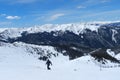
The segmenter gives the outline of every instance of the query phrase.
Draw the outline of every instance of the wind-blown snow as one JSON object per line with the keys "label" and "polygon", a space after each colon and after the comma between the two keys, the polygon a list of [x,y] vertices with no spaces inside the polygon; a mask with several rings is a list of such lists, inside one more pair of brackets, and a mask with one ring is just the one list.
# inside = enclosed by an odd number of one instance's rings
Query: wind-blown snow
{"label": "wind-blown snow", "polygon": [[[70,61],[69,62],[68,58],[62,55],[60,55],[57,57],[52,58],[51,60],[53,64],[51,67],[53,69],[50,71],[49,72],[46,68],[45,62],[41,61],[39,61],[36,57],[32,56],[35,54],[31,54],[28,52],[26,52],[25,47],[21,47],[20,48],[21,44],[22,43],[17,44],[15,42],[14,46],[10,44],[6,44],[5,46],[0,46],[0,79],[3,80],[119,80],[120,68],[102,68],[100,71],[100,67],[95,64],[92,60],[93,58],[89,56],[84,56],[80,58]],[[22,45],[22,46],[26,45],[24,44]],[[19,44],[20,44],[20,46],[18,46]]]}

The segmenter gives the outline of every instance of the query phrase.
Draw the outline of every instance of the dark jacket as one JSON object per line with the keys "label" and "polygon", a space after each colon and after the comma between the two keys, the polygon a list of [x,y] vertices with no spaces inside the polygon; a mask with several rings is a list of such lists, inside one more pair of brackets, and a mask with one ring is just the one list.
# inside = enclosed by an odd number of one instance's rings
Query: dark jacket
{"label": "dark jacket", "polygon": [[52,65],[52,62],[48,59],[46,63],[48,65]]}

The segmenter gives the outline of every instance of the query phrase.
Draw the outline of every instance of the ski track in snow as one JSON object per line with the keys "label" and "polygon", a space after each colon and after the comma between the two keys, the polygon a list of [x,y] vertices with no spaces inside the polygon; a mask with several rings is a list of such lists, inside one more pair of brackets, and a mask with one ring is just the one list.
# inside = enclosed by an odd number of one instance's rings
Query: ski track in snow
{"label": "ski track in snow", "polygon": [[40,61],[35,57],[32,55],[31,55],[24,50],[24,48],[17,47],[13,46],[0,46],[0,80],[119,80],[120,78],[119,76],[120,72],[120,68],[102,68],[102,70],[100,70],[100,67],[96,66],[91,60],[90,56],[86,56],[70,61],[67,59],[69,58],[61,55],[58,56],[58,57],[50,59],[52,60],[53,65],[51,66],[52,70],[48,71],[46,68],[45,62],[41,61]]}

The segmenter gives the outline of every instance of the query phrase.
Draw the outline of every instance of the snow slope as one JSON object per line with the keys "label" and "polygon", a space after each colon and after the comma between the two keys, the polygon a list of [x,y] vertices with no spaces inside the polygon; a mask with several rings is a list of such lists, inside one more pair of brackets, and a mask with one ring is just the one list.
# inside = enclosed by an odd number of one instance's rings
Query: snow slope
{"label": "snow slope", "polygon": [[53,69],[50,71],[46,70],[46,67],[45,62],[41,61],[40,61],[34,56],[33,55],[35,54],[31,54],[24,49],[23,47],[15,46],[14,46],[10,44],[9,43],[9,47],[7,43],[7,45],[1,46],[0,47],[0,80],[118,80],[120,79],[119,75],[120,73],[120,69],[119,67],[113,68],[102,68],[100,71],[100,67],[96,65],[93,61],[93,58],[89,56],[85,56],[74,60],[69,62],[68,57],[62,56],[64,55],[58,55],[60,56],[51,58],[51,60],[53,64],[51,68]]}
{"label": "snow slope", "polygon": [[119,52],[116,56],[115,52],[110,49],[107,49],[107,53],[113,57],[114,57],[119,60],[120,60],[120,54]]}
{"label": "snow slope", "polygon": [[115,56],[118,60],[120,60],[120,53]]}
{"label": "snow slope", "polygon": [[110,49],[109,50],[108,48],[106,52],[113,57],[115,57],[115,53]]}
{"label": "snow slope", "polygon": [[7,29],[9,28],[0,28],[0,32],[2,32]]}
{"label": "snow slope", "polygon": [[20,34],[27,30],[23,29],[25,28],[7,28],[3,29],[0,29],[1,36],[2,35],[5,39],[9,38],[13,38],[20,37],[22,35]]}

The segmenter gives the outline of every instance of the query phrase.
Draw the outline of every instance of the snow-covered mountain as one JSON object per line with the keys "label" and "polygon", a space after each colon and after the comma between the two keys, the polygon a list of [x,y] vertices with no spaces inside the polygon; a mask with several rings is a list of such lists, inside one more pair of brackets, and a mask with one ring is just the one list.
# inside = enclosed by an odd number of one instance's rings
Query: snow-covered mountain
{"label": "snow-covered mountain", "polygon": [[[28,44],[22,43],[17,43],[19,42],[12,44],[6,43],[2,43],[1,42],[2,46],[0,46],[0,75],[2,75],[0,78],[0,79],[5,80],[41,80],[39,79],[50,80],[74,80],[72,79],[78,80],[82,79],[87,80],[96,80],[96,79],[100,80],[104,80],[108,79],[111,80],[116,79],[114,80],[119,80],[119,69],[120,65],[117,63],[112,63],[108,60],[105,59],[106,64],[103,64],[103,62],[99,62],[93,57],[89,55],[84,56],[73,60],[69,61],[69,58],[66,56],[64,56],[58,52],[52,47],[48,46],[41,46]],[[52,55],[50,59],[52,61],[53,65],[51,66],[52,70],[50,71],[49,72],[46,68],[45,62],[41,60],[38,60],[39,57],[45,55],[50,54],[48,53],[51,52],[55,54],[59,54],[55,56]],[[45,54],[40,55],[36,52],[42,52],[43,50]],[[38,49],[39,51],[35,50]],[[111,51],[109,50],[108,50],[109,52]]]}
{"label": "snow-covered mountain", "polygon": [[92,31],[98,31],[98,29],[99,29],[101,25],[108,24],[111,22],[88,22],[86,23],[77,23],[63,24],[47,24],[39,26],[39,25],[33,27],[25,28],[1,28],[0,31],[1,34],[5,36],[4,37],[8,38],[8,37],[12,38],[21,36],[21,33],[25,32],[25,31],[29,33],[33,33],[44,32],[48,32],[57,31],[55,32],[60,31],[64,32],[68,31],[72,32],[78,35],[81,33],[85,32],[85,29],[88,29]]}
{"label": "snow-covered mountain", "polygon": [[[120,22],[90,22],[86,23],[79,23],[63,24],[57,25],[59,24],[48,24],[40,26],[31,27],[27,28],[8,28],[0,29],[0,40],[1,42],[10,43],[21,42],[29,44],[32,44],[40,46],[42,45],[47,46],[51,46],[55,48],[56,50],[64,55],[67,55],[71,58],[69,59],[74,59],[78,57],[80,57],[84,55],[89,54],[89,52],[93,51],[99,48],[106,48],[106,50],[109,48],[115,48],[113,47],[119,48],[120,44],[120,36],[119,38],[120,30]],[[65,53],[62,53],[63,52]]]}
{"label": "snow-covered mountain", "polygon": [[[40,80],[38,79],[45,80],[81,80],[79,79],[88,80],[97,80],[95,79],[102,80],[107,80],[105,79],[114,80],[118,80],[119,76],[120,58],[120,23],[118,22],[89,22],[87,23],[81,23],[61,24],[62,25],[54,24],[47,24],[45,25],[26,28],[1,28],[0,31],[0,75],[2,75],[0,79],[5,80]],[[47,71],[46,67],[45,62],[48,58],[52,61],[53,65],[52,66],[52,71]],[[88,77],[85,76],[90,76]]]}

